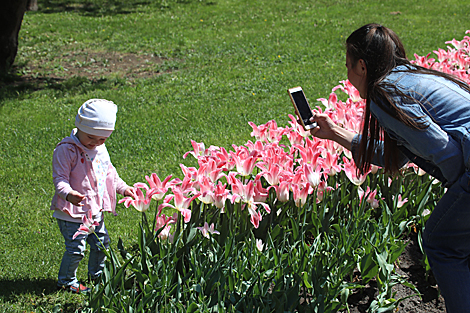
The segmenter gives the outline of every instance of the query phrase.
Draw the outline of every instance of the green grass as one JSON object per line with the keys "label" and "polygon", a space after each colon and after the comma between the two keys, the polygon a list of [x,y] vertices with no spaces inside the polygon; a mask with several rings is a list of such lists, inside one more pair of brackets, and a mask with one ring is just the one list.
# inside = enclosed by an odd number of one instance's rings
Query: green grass
{"label": "green grass", "polygon": [[[41,68],[32,74],[44,77],[45,83],[39,89],[32,86],[2,86],[0,93],[0,189],[0,312],[50,311],[56,306],[71,312],[82,305],[83,297],[55,292],[56,277],[63,250],[62,238],[49,207],[53,192],[51,173],[51,160],[54,147],[64,137],[70,134],[78,107],[88,98],[104,98],[112,100],[119,105],[117,127],[107,144],[113,163],[124,180],[130,184],[144,180],[144,176],[156,172],[161,178],[171,174],[181,178],[179,164],[194,165],[192,159],[183,160],[182,155],[191,148],[190,140],[226,147],[243,144],[250,139],[249,121],[259,124],[275,118],[279,125],[285,125],[293,112],[286,88],[301,85],[313,106],[316,98],[327,96],[333,87],[346,78],[344,42],[349,33],[366,23],[377,22],[392,28],[402,39],[410,57],[415,53],[423,55],[445,46],[444,42],[453,38],[461,39],[469,27],[470,2],[457,0],[443,1],[308,1],[304,0],[282,1],[238,1],[230,0],[140,3],[109,1],[102,8],[92,2],[76,0],[65,9],[53,0],[41,5],[39,12],[26,12],[20,34],[20,49],[15,63],[23,67],[41,64]],[[87,52],[152,54],[164,58],[165,62],[155,65],[154,71],[172,71],[149,78],[133,80],[117,77],[97,77],[93,80],[69,77],[59,65],[74,52]],[[114,244],[120,236],[128,247],[134,244],[140,214],[119,204],[117,217],[107,216],[108,229]],[[86,260],[80,264],[79,278],[85,279]],[[58,82],[46,79],[51,73],[65,78]]]}

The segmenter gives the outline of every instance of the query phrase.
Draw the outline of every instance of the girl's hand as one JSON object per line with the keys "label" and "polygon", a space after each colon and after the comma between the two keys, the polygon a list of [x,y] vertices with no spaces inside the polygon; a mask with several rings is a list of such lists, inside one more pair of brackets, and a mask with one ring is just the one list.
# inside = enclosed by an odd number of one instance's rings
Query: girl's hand
{"label": "girl's hand", "polygon": [[66,200],[68,201],[76,206],[82,206],[85,205],[81,203],[86,197],[78,192],[74,190],[73,190],[67,195]]}
{"label": "girl's hand", "polygon": [[136,196],[136,195],[134,191],[134,188],[130,187],[129,187],[125,190],[124,195],[124,196],[128,196],[134,198],[135,200]]}

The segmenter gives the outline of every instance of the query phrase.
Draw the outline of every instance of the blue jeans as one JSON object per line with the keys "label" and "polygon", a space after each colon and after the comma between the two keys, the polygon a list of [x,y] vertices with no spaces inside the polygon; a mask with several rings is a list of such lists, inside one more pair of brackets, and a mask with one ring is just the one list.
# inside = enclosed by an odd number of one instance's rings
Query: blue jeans
{"label": "blue jeans", "polygon": [[104,218],[95,229],[95,234],[85,235],[79,235],[73,240],[73,236],[79,228],[81,224],[57,219],[60,230],[64,238],[66,251],[63,256],[60,267],[58,277],[58,286],[69,286],[78,284],[76,274],[79,262],[83,259],[87,241],[90,246],[90,252],[88,266],[88,274],[91,279],[99,278],[104,268],[105,254],[102,250],[104,245],[105,250],[109,247],[109,237],[108,232],[104,224]]}
{"label": "blue jeans", "polygon": [[448,313],[470,313],[470,200],[470,173],[466,172],[453,186],[449,188],[433,211],[429,219],[426,224],[423,236],[423,245],[433,272],[446,303],[446,308]]}

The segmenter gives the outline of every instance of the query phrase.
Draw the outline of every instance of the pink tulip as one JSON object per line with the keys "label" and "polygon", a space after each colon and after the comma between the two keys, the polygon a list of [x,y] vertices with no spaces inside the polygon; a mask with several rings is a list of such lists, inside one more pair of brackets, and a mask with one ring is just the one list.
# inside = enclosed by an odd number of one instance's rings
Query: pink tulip
{"label": "pink tulip", "polygon": [[198,198],[200,201],[206,204],[211,204],[213,203],[214,185],[210,179],[204,176],[202,177],[201,177],[198,183],[199,183],[199,189],[200,195]]}
{"label": "pink tulip", "polygon": [[210,236],[209,234],[219,234],[221,233],[215,230],[214,229],[214,223],[211,223],[210,227],[207,222],[205,222],[203,227],[195,227],[199,230],[200,230],[204,237],[208,238],[209,240]]}
{"label": "pink tulip", "polygon": [[259,251],[262,252],[264,245],[264,244],[261,239],[256,239],[256,246]]}
{"label": "pink tulip", "polygon": [[304,139],[305,138],[309,136],[310,136],[310,131],[306,131],[297,121],[299,119],[289,113],[288,117],[292,120],[288,123],[292,126],[292,131],[286,133],[288,137],[291,142],[291,145],[296,144],[302,144]]}
{"label": "pink tulip", "polygon": [[284,203],[289,201],[290,192],[290,188],[291,184],[289,181],[281,181],[278,186],[273,186],[275,189],[278,201],[282,202]]}
{"label": "pink tulip", "polygon": [[264,188],[263,188],[262,184],[260,180],[256,180],[255,184],[254,185],[254,189],[253,200],[256,202],[265,202],[268,196],[268,190]]}
{"label": "pink tulip", "polygon": [[163,228],[160,232],[158,236],[160,239],[164,240],[168,239],[171,243],[172,241],[173,237],[170,233],[171,228],[171,224],[175,224],[177,220],[177,213],[176,213],[171,217],[166,217],[164,214],[160,216],[157,216],[156,223],[155,231],[157,231]]}
{"label": "pink tulip", "polygon": [[[402,200],[402,198],[401,194],[399,194],[397,200],[397,208],[401,208],[407,201],[408,203],[408,199],[406,198]],[[396,196],[392,196],[392,199],[396,198],[394,197]]]}
{"label": "pink tulip", "polygon": [[374,209],[379,207],[379,200],[375,198],[377,194],[377,190],[371,191],[370,187],[368,185],[367,188],[365,192],[364,191],[361,187],[358,188],[358,192],[360,200],[362,201],[362,197],[363,199],[364,195],[367,195],[366,202],[368,202]]}
{"label": "pink tulip", "polygon": [[321,181],[322,175],[319,170],[318,166],[307,163],[303,166],[304,173],[306,177],[306,182],[307,180],[310,185],[310,186],[315,187],[319,185]]}
{"label": "pink tulip", "polygon": [[230,175],[229,178],[232,183],[232,202],[242,202],[246,205],[251,216],[251,221],[256,229],[259,225],[259,221],[261,221],[262,217],[260,213],[256,211],[257,209],[257,205],[262,205],[269,214],[271,211],[269,205],[265,203],[255,201],[255,190],[254,186],[253,181],[249,181],[247,185],[245,185],[233,175]]}
{"label": "pink tulip", "polygon": [[258,126],[252,122],[248,122],[248,123],[253,129],[253,133],[252,131],[251,136],[256,138],[256,139],[261,141],[265,141],[267,137],[267,127],[266,125],[262,125]]}
{"label": "pink tulip", "polygon": [[211,148],[207,149],[205,149],[205,147],[204,143],[198,143],[193,140],[191,140],[191,143],[193,147],[193,151],[186,152],[183,156],[183,158],[186,158],[188,154],[190,154],[197,158],[201,156],[211,155],[210,154],[210,152]]}
{"label": "pink tulip", "polygon": [[153,195],[153,199],[157,200],[158,201],[162,199],[170,186],[179,183],[179,179],[177,179],[172,182],[170,182],[172,175],[167,176],[163,182],[162,183],[156,173],[152,173],[150,177],[149,176],[145,176],[151,190],[152,189],[156,191]]}
{"label": "pink tulip", "polygon": [[251,174],[252,173],[257,161],[258,161],[258,153],[257,151],[253,151],[248,155],[244,154],[240,154],[238,155],[234,153],[231,153],[232,157],[234,159],[236,166],[238,174],[239,172],[242,176],[246,176]]}
{"label": "pink tulip", "polygon": [[282,138],[282,137],[285,132],[284,128],[278,127],[276,122],[274,121],[276,120],[272,120],[267,123],[269,125],[269,129],[267,138],[269,142],[279,142]]}
{"label": "pink tulip", "polygon": [[218,163],[218,168],[219,168],[223,171],[231,171],[235,166],[235,162],[225,148],[221,147],[222,148],[213,151],[212,155],[213,159],[214,157]]}
{"label": "pink tulip", "polygon": [[302,208],[305,204],[306,203],[309,192],[310,187],[308,183],[304,186],[298,185],[299,184],[293,185],[292,186],[294,202],[297,207]]}
{"label": "pink tulip", "polygon": [[226,201],[229,196],[229,192],[226,188],[226,184],[221,184],[223,183],[219,181],[217,185],[215,186],[213,195],[214,205],[221,210],[222,214],[224,212],[225,204]]}
{"label": "pink tulip", "polygon": [[331,176],[335,175],[341,171],[341,167],[338,163],[339,154],[335,153],[330,153],[330,151],[326,151],[326,156],[322,163],[322,166],[325,171],[327,175]]}
{"label": "pink tulip", "polygon": [[368,172],[362,175],[358,175],[357,171],[357,167],[355,166],[354,161],[347,159],[349,158],[343,157],[343,168],[346,175],[352,183],[358,186],[359,186],[364,182],[367,177]]}
{"label": "pink tulip", "polygon": [[266,168],[261,165],[257,166],[263,171],[261,173],[256,176],[258,177],[262,176],[265,178],[269,185],[275,185],[279,184],[281,171],[280,166],[277,164],[273,164],[268,168]]}
{"label": "pink tulip", "polygon": [[308,163],[316,165],[319,161],[320,160],[318,160],[321,154],[321,148],[320,146],[321,142],[320,140],[316,141],[311,140],[310,138],[306,138],[306,143],[305,147],[298,145],[293,146],[298,149],[302,158],[302,162],[304,163]]}
{"label": "pink tulip", "polygon": [[[174,186],[172,189],[173,194],[166,197],[164,201],[159,207],[159,212],[165,207],[170,207],[175,209],[179,211],[183,215],[185,224],[189,222],[191,217],[191,211],[192,210],[188,209],[192,201],[196,198],[200,196],[200,193],[195,194],[190,198],[186,198],[183,194],[183,190],[178,186]],[[174,197],[174,205],[168,204]]]}
{"label": "pink tulip", "polygon": [[[139,183],[134,184],[135,198],[129,197],[125,197],[118,202],[120,203],[124,202],[125,207],[128,208],[131,204],[138,212],[145,212],[149,208],[152,197],[158,190],[153,189],[153,190],[149,188],[146,184]],[[145,196],[140,188],[147,190]]]}
{"label": "pink tulip", "polygon": [[325,192],[329,192],[333,190],[334,190],[334,188],[330,186],[327,186],[327,182],[323,181],[318,185],[316,192],[317,198],[317,203],[321,202],[323,200]]}
{"label": "pink tulip", "polygon": [[77,232],[76,231],[72,238],[74,240],[77,236],[82,235],[89,235],[94,233],[96,228],[94,227],[99,226],[99,222],[93,220],[93,218],[91,210],[89,210],[82,218],[82,222],[83,222],[80,226]]}

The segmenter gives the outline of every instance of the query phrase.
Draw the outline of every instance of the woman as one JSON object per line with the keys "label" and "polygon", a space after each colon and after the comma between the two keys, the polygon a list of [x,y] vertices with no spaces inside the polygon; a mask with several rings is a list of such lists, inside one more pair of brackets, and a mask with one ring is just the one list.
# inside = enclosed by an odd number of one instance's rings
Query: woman
{"label": "woman", "polygon": [[404,48],[399,38],[392,30],[377,24],[368,24],[353,32],[346,41],[347,52],[346,63],[349,81],[357,88],[362,98],[366,99],[366,107],[364,115],[362,134],[356,134],[338,126],[325,114],[314,114],[313,120],[317,122],[317,127],[311,130],[311,134],[319,138],[332,140],[351,150],[356,164],[361,172],[367,171],[371,164],[382,166],[388,172],[395,172],[409,160],[439,180],[449,188],[434,210],[426,225],[423,237],[424,247],[436,279],[446,302],[447,313],[470,312],[470,111],[470,87],[453,76],[414,65],[407,60]]}

